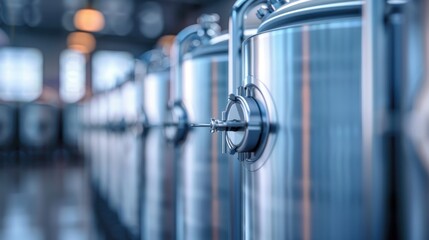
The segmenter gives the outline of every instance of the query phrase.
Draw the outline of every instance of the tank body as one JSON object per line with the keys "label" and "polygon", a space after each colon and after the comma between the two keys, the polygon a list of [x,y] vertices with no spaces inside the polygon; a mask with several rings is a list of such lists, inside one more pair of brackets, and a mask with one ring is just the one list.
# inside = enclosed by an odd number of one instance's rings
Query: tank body
{"label": "tank body", "polygon": [[143,160],[142,172],[143,177],[142,184],[142,224],[141,235],[143,239],[175,239],[175,172],[174,153],[164,137],[164,133],[163,126],[166,115],[170,81],[168,69],[156,70],[151,71],[149,68],[149,72],[141,79],[143,108],[147,121],[149,127],[144,130],[143,145]]}
{"label": "tank body", "polygon": [[405,15],[404,40],[405,53],[402,68],[397,68],[404,70],[406,78],[400,85],[402,113],[405,116],[403,120],[403,129],[404,136],[401,148],[403,159],[400,168],[403,184],[401,203],[403,216],[401,223],[404,229],[402,238],[407,239],[425,239],[429,238],[429,229],[426,227],[429,223],[429,209],[427,203],[429,200],[429,152],[428,148],[429,144],[429,138],[427,133],[429,130],[429,103],[429,74],[428,70],[429,62],[427,51],[429,42],[427,25],[429,13],[429,2],[422,0],[414,0],[406,2]]}
{"label": "tank body", "polygon": [[382,238],[386,212],[384,183],[387,158],[383,147],[383,119],[385,119],[385,90],[381,84],[374,86],[376,92],[374,113],[377,132],[372,136],[373,152],[371,162],[364,161],[363,130],[362,85],[361,80],[362,24],[360,15],[324,16],[319,18],[314,11],[310,18],[288,24],[281,24],[271,29],[260,29],[260,33],[247,39],[243,45],[244,76],[242,86],[254,85],[259,91],[254,95],[257,100],[265,103],[268,119],[272,128],[263,154],[255,161],[242,161],[242,222],[244,239],[345,239]]}
{"label": "tank body", "polygon": [[121,164],[123,165],[123,172],[128,173],[122,176],[123,180],[122,185],[122,194],[123,198],[122,203],[122,220],[133,237],[138,238],[140,229],[139,225],[140,223],[140,195],[141,185],[140,187],[141,165],[142,149],[140,145],[141,141],[141,137],[136,132],[135,125],[139,119],[141,108],[141,99],[138,98],[139,94],[136,92],[140,90],[134,81],[130,80],[121,85],[121,91],[123,106],[123,112],[125,128],[121,143],[121,147],[123,151]]}
{"label": "tank body", "polygon": [[[211,134],[207,129],[195,128],[190,130],[181,146],[182,157],[179,171],[181,182],[178,195],[183,208],[179,210],[183,216],[182,229],[183,239],[229,239],[229,185],[228,156],[222,153],[220,136]],[[187,112],[188,122],[194,123],[208,122],[212,116],[221,116],[223,109],[227,102],[228,86],[227,41],[223,41],[222,46],[217,46],[217,51],[210,52],[210,46],[204,46],[200,48],[208,48],[204,54],[189,53],[183,64],[183,105]]]}
{"label": "tank body", "polygon": [[100,190],[101,195],[107,199],[108,195],[109,163],[110,158],[112,151],[110,144],[109,146],[111,133],[110,133],[108,128],[109,118],[110,101],[109,92],[105,92],[98,95],[99,102],[97,114],[98,114],[100,119],[99,126],[92,130],[94,137],[94,141],[95,157],[92,159],[97,163],[97,167],[94,170],[97,174],[99,181],[98,189]]}
{"label": "tank body", "polygon": [[[120,217],[122,210],[123,192],[122,188],[123,180],[123,152],[124,150],[122,146],[124,132],[117,129],[123,118],[123,105],[121,93],[119,88],[115,88],[108,93],[108,123],[111,127],[107,134],[108,141],[107,145],[109,154],[105,160],[101,158],[101,160],[106,161],[105,166],[107,166],[106,184],[108,189],[108,199],[111,209]],[[99,151],[103,151],[103,149],[99,149]]]}

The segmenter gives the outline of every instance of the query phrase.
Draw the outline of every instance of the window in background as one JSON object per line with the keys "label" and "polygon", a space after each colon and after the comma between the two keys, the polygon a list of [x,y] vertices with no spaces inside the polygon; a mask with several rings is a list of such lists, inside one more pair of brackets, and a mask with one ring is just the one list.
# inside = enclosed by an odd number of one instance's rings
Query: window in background
{"label": "window in background", "polygon": [[0,49],[0,99],[8,101],[32,101],[39,97],[42,92],[43,78],[43,58],[42,54],[39,50],[30,48],[25,48],[5,47]]}
{"label": "window in background", "polygon": [[65,50],[61,53],[60,60],[60,95],[63,101],[71,103],[79,101],[83,97],[85,93],[85,56],[78,52],[71,50]]}
{"label": "window in background", "polygon": [[125,80],[127,74],[133,69],[134,59],[132,55],[128,52],[112,51],[98,51],[93,55],[92,70],[92,75],[93,91],[97,92],[113,88],[114,87]]}

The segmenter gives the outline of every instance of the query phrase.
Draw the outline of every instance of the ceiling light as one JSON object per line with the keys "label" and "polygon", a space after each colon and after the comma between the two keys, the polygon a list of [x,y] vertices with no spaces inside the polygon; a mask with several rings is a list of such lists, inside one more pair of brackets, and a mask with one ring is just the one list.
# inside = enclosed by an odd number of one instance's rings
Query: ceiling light
{"label": "ceiling light", "polygon": [[105,22],[103,14],[99,11],[94,9],[86,8],[87,9],[82,9],[77,11],[74,17],[74,23],[76,28],[83,31],[92,32],[98,32],[102,30],[104,28]]}
{"label": "ceiling light", "polygon": [[83,32],[76,32],[69,34],[69,35],[67,39],[68,47],[68,48],[82,53],[84,54],[88,54],[92,52],[95,48],[96,44],[96,41],[92,34]]}

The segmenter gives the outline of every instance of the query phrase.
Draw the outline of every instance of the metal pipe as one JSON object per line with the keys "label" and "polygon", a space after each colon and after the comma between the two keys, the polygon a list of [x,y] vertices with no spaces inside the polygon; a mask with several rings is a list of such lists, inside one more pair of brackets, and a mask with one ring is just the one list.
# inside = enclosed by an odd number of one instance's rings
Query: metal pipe
{"label": "metal pipe", "polygon": [[185,44],[192,44],[191,40],[198,37],[198,31],[201,30],[201,26],[198,23],[193,25],[189,26],[184,29],[176,36],[171,52],[171,65],[170,63],[171,71],[171,79],[172,89],[174,89],[174,93],[172,97],[173,101],[178,101],[182,100],[182,68],[183,56],[189,49],[185,49]]}
{"label": "metal pipe", "polygon": [[[164,57],[164,53],[162,49],[154,49],[146,52],[142,54],[140,58],[136,59],[136,65],[134,74],[136,78],[136,82],[138,89],[139,87],[142,94],[144,91],[144,78],[149,74],[150,64],[159,61],[162,66],[162,60]],[[134,128],[137,135],[145,134],[145,132],[151,128],[156,127],[156,124],[149,123],[146,115],[142,105],[140,106],[141,112],[139,118],[136,123]],[[139,93],[138,99],[142,99],[143,95]],[[138,80],[141,79],[141,81]]]}
{"label": "metal pipe", "polygon": [[[228,60],[229,67],[228,76],[228,89],[229,93],[234,93],[241,84],[243,76],[242,71],[243,71],[242,64],[242,43],[244,40],[244,33],[245,29],[244,22],[244,18],[251,8],[255,7],[259,4],[265,3],[268,0],[237,0],[233,6],[231,16],[229,22],[229,29],[230,37],[229,41]],[[242,218],[243,213],[242,208],[242,170],[240,161],[229,161],[229,169],[232,181],[231,184],[231,218],[231,232],[230,239],[243,239]],[[223,151],[226,151],[226,146],[223,146]],[[224,136],[227,133],[223,133]]]}
{"label": "metal pipe", "polygon": [[229,66],[229,74],[228,87],[229,93],[234,93],[241,84],[242,78],[242,52],[241,45],[244,40],[244,34],[245,28],[244,23],[244,19],[247,13],[253,8],[260,4],[267,3],[267,0],[237,0],[233,6],[231,15],[229,23],[229,31],[230,35],[229,46],[228,58]]}
{"label": "metal pipe", "polygon": [[[374,149],[375,125],[376,116],[374,115],[375,105],[376,82],[384,81],[385,77],[385,67],[386,63],[385,58],[384,43],[385,37],[384,32],[384,28],[385,7],[386,1],[379,1],[367,0],[363,2],[362,13],[362,79],[361,84],[362,98],[361,102],[362,112],[362,125],[363,167],[365,176],[363,176],[365,189],[365,199],[367,219],[373,219],[373,210],[375,207],[373,202],[374,184],[375,179],[372,178]],[[367,230],[368,238],[372,238],[375,230],[371,228],[374,224],[371,222],[367,222]]]}

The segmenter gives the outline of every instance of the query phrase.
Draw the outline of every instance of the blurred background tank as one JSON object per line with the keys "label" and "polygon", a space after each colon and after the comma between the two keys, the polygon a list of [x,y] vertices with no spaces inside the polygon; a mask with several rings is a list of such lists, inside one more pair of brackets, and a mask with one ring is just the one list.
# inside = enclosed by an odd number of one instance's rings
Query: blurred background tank
{"label": "blurred background tank", "polygon": [[127,77],[127,79],[120,87],[122,102],[124,125],[125,130],[121,143],[122,152],[121,156],[122,172],[127,174],[122,176],[122,194],[121,219],[133,238],[140,238],[141,199],[141,178],[142,174],[141,170],[142,158],[141,138],[140,134],[141,132],[140,117],[142,108],[141,99],[141,90],[140,86],[136,84],[133,71]]}
{"label": "blurred background tank", "polygon": [[[122,193],[123,169],[123,149],[121,143],[123,135],[123,104],[121,94],[119,88],[115,88],[108,92],[108,123],[109,129],[107,139],[108,137],[107,149],[108,153],[107,157],[104,161],[108,161],[104,163],[107,167],[107,175],[101,176],[106,180],[102,181],[106,184],[107,192],[106,200],[107,199],[110,207],[114,210],[115,214],[120,215],[122,201],[123,199]],[[104,151],[101,148],[100,151]]]}
{"label": "blurred background tank", "polygon": [[163,128],[167,110],[167,102],[169,98],[170,91],[169,64],[168,52],[172,38],[168,37],[159,42],[158,48],[145,53],[139,59],[137,67],[141,68],[141,79],[136,79],[138,85],[142,86],[142,104],[146,122],[144,124],[143,137],[142,180],[143,184],[142,189],[142,224],[141,235],[142,239],[175,239],[176,233],[175,194],[176,171],[174,159],[174,153],[171,147],[167,147],[167,142],[164,136]]}

